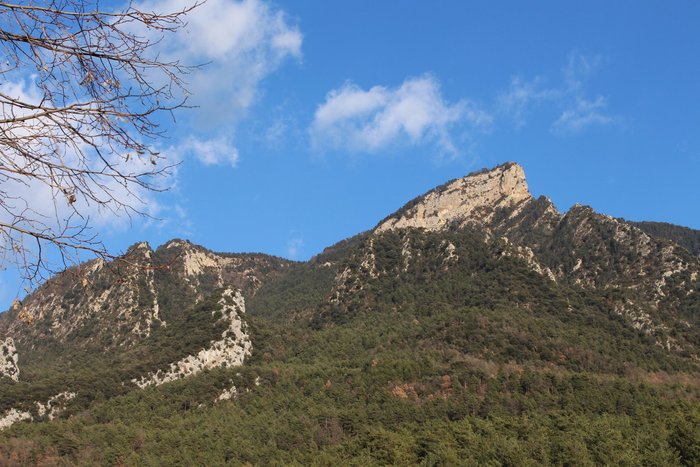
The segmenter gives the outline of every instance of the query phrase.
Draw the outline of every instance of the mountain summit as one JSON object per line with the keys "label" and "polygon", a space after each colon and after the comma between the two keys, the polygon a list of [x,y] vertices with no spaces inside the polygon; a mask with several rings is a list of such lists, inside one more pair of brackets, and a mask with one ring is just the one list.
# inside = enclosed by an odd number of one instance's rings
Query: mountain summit
{"label": "mountain summit", "polygon": [[412,227],[436,231],[452,226],[462,226],[471,222],[485,223],[490,221],[497,210],[507,208],[512,209],[514,214],[518,212],[518,208],[533,198],[529,191],[523,168],[515,162],[509,162],[488,170],[484,170],[470,174],[463,178],[451,181],[425,194],[379,224],[376,228],[376,232]]}

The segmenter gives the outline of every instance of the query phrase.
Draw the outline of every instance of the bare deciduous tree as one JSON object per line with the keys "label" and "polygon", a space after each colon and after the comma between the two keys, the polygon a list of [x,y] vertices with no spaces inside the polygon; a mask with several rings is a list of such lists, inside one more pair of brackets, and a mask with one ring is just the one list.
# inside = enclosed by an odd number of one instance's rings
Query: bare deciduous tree
{"label": "bare deciduous tree", "polygon": [[43,2],[0,3],[0,155],[0,265],[15,262],[28,280],[39,279],[54,266],[47,258],[57,258],[61,267],[73,264],[82,250],[104,257],[110,257],[93,228],[91,214],[108,212],[130,216],[147,214],[142,197],[145,192],[163,189],[161,182],[173,165],[152,149],[154,138],[161,136],[158,114],[169,113],[185,104],[184,75],[192,68],[158,54],[159,42],[183,28],[185,15],[198,4],[173,12],[148,12],[129,4],[118,10],[100,10],[100,2],[87,0],[55,0]]}

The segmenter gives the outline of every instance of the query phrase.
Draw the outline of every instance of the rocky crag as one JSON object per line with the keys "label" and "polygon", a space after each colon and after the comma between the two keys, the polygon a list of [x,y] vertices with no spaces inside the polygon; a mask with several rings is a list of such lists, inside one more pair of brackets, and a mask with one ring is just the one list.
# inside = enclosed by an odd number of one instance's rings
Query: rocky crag
{"label": "rocky crag", "polygon": [[[182,240],[172,240],[154,251],[144,242],[132,246],[123,257],[111,262],[94,260],[60,273],[0,317],[0,335],[8,336],[0,348],[0,374],[4,379],[33,387],[31,383],[58,370],[66,373],[35,393],[17,388],[19,393],[14,402],[7,398],[0,408],[0,427],[6,427],[17,421],[51,419],[60,413],[80,391],[71,378],[77,379],[81,364],[103,368],[93,378],[109,377],[117,383],[143,387],[162,384],[208,369],[241,365],[251,352],[252,346],[245,321],[245,296],[253,297],[264,282],[282,274],[292,263],[282,259],[260,254],[218,254]],[[28,367],[28,381],[21,380],[19,367]],[[116,364],[122,368],[116,373],[108,367]],[[57,381],[66,378],[65,386]]]}
{"label": "rocky crag", "polygon": [[17,351],[14,344],[14,340],[10,337],[4,340],[6,341],[0,342],[0,377],[7,377],[14,381],[18,381],[19,375],[19,369],[17,363],[18,357]]}
{"label": "rocky crag", "polygon": [[[671,348],[697,351],[694,343],[677,341],[673,329],[690,328],[689,309],[695,306],[700,288],[700,259],[685,247],[694,245],[690,229],[668,229],[664,231],[682,233],[683,245],[672,241],[670,235],[653,235],[661,230],[653,223],[633,223],[595,212],[592,208],[576,204],[567,213],[560,213],[548,197],[534,198],[529,191],[523,168],[515,163],[507,163],[492,169],[479,172],[443,185],[417,198],[383,221],[373,231],[373,235],[415,229],[434,232],[472,228],[484,233],[485,239],[501,245],[502,254],[519,257],[535,271],[553,280],[605,292],[609,296],[615,310],[629,319],[632,326],[657,336],[659,345]],[[372,242],[364,253],[369,265],[368,275],[377,274],[371,266]],[[419,253],[406,247],[402,253],[405,261]],[[341,276],[339,283],[347,282],[347,278]]]}

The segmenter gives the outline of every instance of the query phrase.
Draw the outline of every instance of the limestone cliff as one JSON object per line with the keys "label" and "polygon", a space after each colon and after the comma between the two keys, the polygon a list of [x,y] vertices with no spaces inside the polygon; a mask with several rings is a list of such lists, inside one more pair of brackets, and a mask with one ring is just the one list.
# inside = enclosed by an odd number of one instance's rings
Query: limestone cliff
{"label": "limestone cliff", "polygon": [[226,327],[219,339],[211,342],[209,346],[194,355],[189,355],[176,362],[170,364],[168,369],[164,371],[160,370],[132,381],[142,388],[153,385],[158,385],[181,378],[199,373],[201,371],[218,367],[233,367],[242,365],[245,358],[251,354],[252,348],[250,338],[246,331],[246,326],[244,321],[245,305],[244,299],[240,292],[227,288],[222,293],[218,304],[220,308],[211,313],[221,313],[220,319],[226,321]]}
{"label": "limestone cliff", "polygon": [[264,281],[285,270],[291,262],[263,254],[218,254],[184,240],[172,240],[154,251],[146,241],[132,246],[124,256],[110,262],[97,259],[67,270],[57,275],[27,297],[16,307],[0,316],[0,335],[12,336],[17,346],[34,350],[57,345],[83,346],[105,350],[119,346],[129,346],[149,337],[155,328],[164,327],[182,311],[199,302],[219,288],[234,287],[249,297],[255,294]]}
{"label": "limestone cliff", "polygon": [[516,214],[523,205],[533,199],[528,189],[523,168],[515,163],[507,163],[490,170],[481,171],[451,182],[429,192],[408,205],[396,214],[383,221],[376,227],[375,232],[380,233],[387,230],[403,228],[421,228],[433,231],[456,226],[462,226],[474,222],[481,224],[490,222],[498,209],[510,209],[512,215]]}
{"label": "limestone cliff", "polygon": [[7,377],[14,381],[18,381],[19,373],[19,369],[17,364],[18,360],[18,356],[13,339],[9,337],[4,341],[0,341],[0,377]]}
{"label": "limestone cliff", "polygon": [[[660,346],[682,348],[672,336],[671,330],[683,317],[668,318],[680,310],[688,309],[687,303],[700,293],[700,258],[687,249],[688,241],[682,246],[670,240],[670,235],[652,236],[650,228],[598,213],[588,206],[575,205],[567,213],[561,214],[547,197],[536,199],[529,192],[523,168],[516,163],[507,163],[488,170],[483,170],[450,182],[415,199],[380,223],[373,231],[374,235],[411,228],[432,232],[471,228],[484,233],[486,241],[500,243],[501,254],[520,258],[533,270],[551,279],[591,289],[609,290],[613,295],[613,310],[629,319],[633,326],[647,333],[656,335]],[[334,301],[345,290],[362,289],[362,274],[351,274],[345,269],[338,277]],[[402,252],[405,262],[417,254],[407,243]],[[364,254],[366,264],[373,258],[372,245],[368,244]]]}
{"label": "limestone cliff", "polygon": [[486,233],[488,238],[500,238],[516,247],[504,250],[508,255],[520,248],[522,257],[533,264],[533,268],[545,271],[556,278],[591,288],[621,286],[632,280],[642,283],[646,299],[659,301],[668,295],[667,284],[672,282],[692,294],[698,276],[691,273],[700,269],[700,260],[681,246],[663,238],[653,237],[632,223],[595,212],[592,208],[576,204],[567,213],[561,214],[547,197],[535,199],[529,192],[523,168],[516,163],[507,163],[488,170],[483,170],[443,185],[414,200],[379,224],[374,230],[375,234],[398,229],[416,228],[432,231],[472,227]]}

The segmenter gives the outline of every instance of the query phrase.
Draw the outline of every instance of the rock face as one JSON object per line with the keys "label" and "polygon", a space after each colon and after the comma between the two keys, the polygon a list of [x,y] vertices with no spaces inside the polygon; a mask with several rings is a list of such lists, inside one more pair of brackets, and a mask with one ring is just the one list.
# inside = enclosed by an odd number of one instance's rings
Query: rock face
{"label": "rock face", "polygon": [[146,241],[132,246],[122,258],[109,263],[97,259],[60,273],[23,300],[16,308],[0,315],[0,335],[12,336],[18,347],[39,350],[41,346],[64,345],[89,347],[103,350],[120,346],[130,346],[150,336],[154,329],[165,326],[180,313],[222,287],[229,286],[239,289],[249,297],[255,294],[264,281],[285,270],[292,262],[262,254],[217,254],[184,240],[174,240],[153,251]]}
{"label": "rock face", "polygon": [[0,430],[7,428],[16,423],[22,421],[28,420],[32,420],[31,413],[25,411],[21,411],[16,409],[9,409],[0,419]]}
{"label": "rock face", "polygon": [[17,364],[18,360],[18,354],[13,339],[9,337],[4,341],[0,342],[0,377],[7,377],[14,381],[18,381],[19,375],[19,369]]}
{"label": "rock face", "polygon": [[[437,232],[469,228],[483,233],[487,242],[496,242],[501,255],[520,258],[534,271],[552,280],[597,290],[608,290],[615,296],[613,310],[629,319],[635,328],[657,337],[657,342],[664,347],[680,349],[687,345],[676,342],[671,329],[679,325],[680,311],[690,309],[700,291],[700,260],[693,248],[700,233],[672,226],[630,222],[597,213],[591,207],[576,205],[562,215],[547,197],[536,199],[529,192],[523,168],[516,163],[507,163],[489,170],[484,170],[450,182],[415,199],[380,223],[373,231],[374,236],[410,229]],[[363,289],[362,274],[352,274],[345,269],[337,278],[334,300],[338,302],[343,291]],[[401,253],[405,261],[421,253],[406,245]],[[370,242],[364,251],[365,265],[375,255]],[[371,270],[365,267],[364,274],[372,274]]]}
{"label": "rock face", "polygon": [[591,207],[576,205],[562,215],[547,197],[536,199],[529,193],[523,168],[516,163],[507,163],[490,170],[484,170],[445,184],[412,201],[377,226],[373,233],[380,234],[386,231],[415,228],[434,231],[472,227],[486,233],[487,238],[499,238],[506,244],[514,246],[503,251],[511,256],[515,252],[548,276],[592,288],[626,285],[630,281],[643,282],[647,300],[658,300],[667,296],[666,283],[681,284],[689,294],[694,292],[692,271],[696,271],[700,264],[697,257],[674,242],[649,235],[635,224],[596,213]]}
{"label": "rock face", "polygon": [[34,402],[36,417],[31,412],[15,408],[8,409],[0,418],[0,430],[7,428],[16,423],[22,421],[40,419],[44,417],[51,421],[59,415],[70,401],[75,398],[76,394],[72,392],[63,392],[51,397],[45,402]]}
{"label": "rock face", "polygon": [[261,254],[218,254],[184,240],[173,240],[154,250],[145,242],[132,246],[123,257],[110,262],[93,260],[58,274],[7,312],[0,314],[0,336],[7,336],[6,341],[0,341],[0,375],[18,382],[18,352],[31,370],[26,370],[26,383],[30,385],[42,380],[44,374],[55,374],[58,368],[66,371],[64,380],[55,378],[34,391],[10,397],[0,397],[0,428],[21,421],[56,417],[71,398],[84,399],[91,383],[78,380],[84,374],[74,361],[88,361],[96,371],[96,381],[106,374],[121,387],[157,385],[216,367],[241,365],[253,350],[245,321],[245,296],[253,297],[264,283],[287,270],[293,262]]}
{"label": "rock face", "polygon": [[245,304],[244,299],[240,292],[227,288],[223,292],[218,303],[220,307],[221,319],[227,322],[227,326],[219,340],[211,342],[210,346],[202,350],[195,355],[190,355],[177,362],[170,364],[169,370],[154,373],[133,381],[137,385],[142,388],[153,385],[158,385],[198,373],[204,370],[219,367],[233,367],[242,365],[245,358],[251,354],[252,346],[243,318],[245,311]]}
{"label": "rock face", "polygon": [[[85,336],[83,344],[104,347],[109,347],[116,330],[129,330],[112,344],[119,345],[131,343],[149,335],[153,327],[164,324],[160,314],[158,296],[154,279],[153,252],[144,241],[132,247],[124,257],[123,262],[106,263],[100,259],[91,261],[65,271],[44,284],[34,293],[25,298],[20,305],[0,318],[0,329],[15,338],[16,343],[31,349],[50,343],[65,343],[80,344],[81,335]],[[89,333],[83,332],[86,328],[94,331]],[[98,321],[105,326],[95,326]]]}
{"label": "rock face", "polygon": [[398,213],[382,222],[376,227],[375,232],[380,233],[387,230],[405,228],[420,228],[433,231],[439,230],[452,226],[462,226],[471,222],[483,223],[491,221],[496,211],[503,208],[511,209],[512,214],[516,214],[523,204],[533,199],[528,189],[523,168],[515,163],[507,163],[490,170],[482,171],[448,183],[426,194],[407,206]]}

